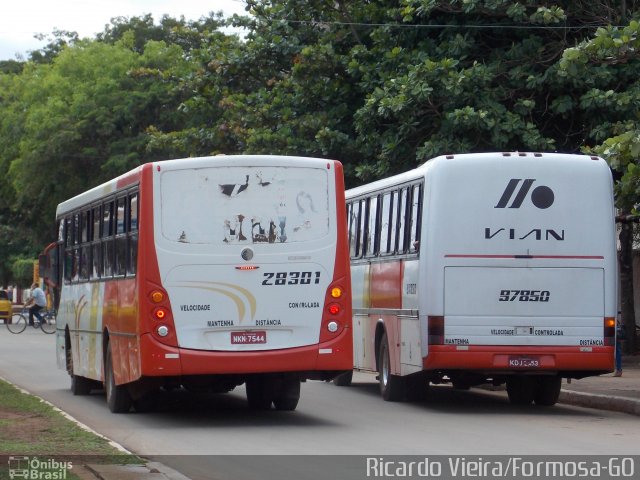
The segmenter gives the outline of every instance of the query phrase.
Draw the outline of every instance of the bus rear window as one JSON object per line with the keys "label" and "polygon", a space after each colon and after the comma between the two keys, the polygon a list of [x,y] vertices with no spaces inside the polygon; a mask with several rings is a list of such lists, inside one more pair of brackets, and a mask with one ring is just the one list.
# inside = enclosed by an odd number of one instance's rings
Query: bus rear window
{"label": "bus rear window", "polygon": [[269,244],[313,241],[325,237],[329,231],[328,175],[324,170],[311,168],[271,167],[217,167],[211,168],[166,171],[162,173],[160,186],[162,235],[168,240],[181,243],[222,245],[227,244]]}

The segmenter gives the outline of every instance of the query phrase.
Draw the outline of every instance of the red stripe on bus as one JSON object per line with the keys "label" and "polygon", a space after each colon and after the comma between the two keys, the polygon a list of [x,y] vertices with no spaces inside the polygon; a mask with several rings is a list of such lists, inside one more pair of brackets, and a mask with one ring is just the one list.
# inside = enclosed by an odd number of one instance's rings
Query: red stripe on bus
{"label": "red stripe on bus", "polygon": [[141,175],[141,169],[136,169],[129,172],[117,179],[116,185],[116,189],[123,188],[134,184],[140,181]]}
{"label": "red stripe on bus", "polygon": [[468,258],[511,259],[568,259],[591,260],[603,260],[605,256],[600,256],[596,255],[592,256],[587,255],[583,256],[577,255],[494,255],[472,254],[445,254],[445,258]]}
{"label": "red stripe on bus", "polygon": [[460,350],[458,345],[442,345],[436,346],[430,345],[428,356],[423,358],[423,369],[428,370],[453,369],[469,370],[472,365],[473,370],[498,371],[506,371],[513,372],[514,368],[508,366],[508,360],[510,356],[525,356],[537,357],[540,361],[540,367],[528,370],[544,371],[557,370],[612,372],[614,368],[614,346],[598,346],[588,347],[591,351],[584,351],[585,347],[575,346],[560,347],[556,346],[500,346],[496,345],[486,346],[465,346],[466,350]]}

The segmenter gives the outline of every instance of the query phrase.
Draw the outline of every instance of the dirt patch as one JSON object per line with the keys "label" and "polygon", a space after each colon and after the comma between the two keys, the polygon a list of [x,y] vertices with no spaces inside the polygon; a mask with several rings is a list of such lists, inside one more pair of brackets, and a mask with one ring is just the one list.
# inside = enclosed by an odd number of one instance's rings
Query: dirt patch
{"label": "dirt patch", "polygon": [[4,451],[7,445],[26,444],[34,444],[41,441],[43,434],[47,433],[53,426],[51,419],[36,413],[27,413],[19,412],[0,406],[0,445],[0,454],[9,454],[17,452]]}

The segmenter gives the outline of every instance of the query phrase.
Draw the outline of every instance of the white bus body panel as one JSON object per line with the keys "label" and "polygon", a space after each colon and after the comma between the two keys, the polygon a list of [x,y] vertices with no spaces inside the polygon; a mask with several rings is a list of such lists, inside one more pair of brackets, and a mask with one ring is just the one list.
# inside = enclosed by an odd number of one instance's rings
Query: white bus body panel
{"label": "white bus body panel", "polygon": [[[612,182],[609,168],[603,160],[581,156],[548,154],[538,157],[504,157],[494,154],[456,155],[454,159],[439,158],[426,175],[427,189],[422,229],[421,261],[426,263],[423,271],[428,287],[422,290],[421,307],[430,315],[443,315],[445,319],[445,344],[476,345],[603,345],[603,317],[616,315],[616,268]],[[534,295],[515,294],[520,291],[539,292],[537,302]],[[541,292],[548,292],[547,301],[539,301]],[[502,292],[509,297],[507,301],[500,301]]]}
{"label": "white bus body panel", "polygon": [[[336,246],[336,225],[328,220],[336,208],[335,173],[329,161],[306,159],[288,163],[286,159],[266,157],[264,166],[258,159],[236,157],[226,167],[222,156],[214,168],[199,168],[188,160],[164,162],[154,177],[154,189],[161,204],[155,219],[155,234],[161,278],[171,300],[179,346],[188,349],[219,351],[271,350],[317,344],[326,291],[333,277]],[[263,343],[234,343],[233,333],[265,334]],[[182,187],[185,183],[192,187],[187,193]]]}

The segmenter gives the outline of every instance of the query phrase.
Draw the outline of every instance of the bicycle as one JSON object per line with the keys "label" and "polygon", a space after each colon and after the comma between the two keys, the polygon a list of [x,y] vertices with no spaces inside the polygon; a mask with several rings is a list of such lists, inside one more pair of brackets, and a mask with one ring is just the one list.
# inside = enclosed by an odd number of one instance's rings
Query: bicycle
{"label": "bicycle", "polygon": [[[56,330],[56,316],[54,310],[41,310],[40,313],[43,321],[41,323],[34,314],[34,321],[33,328],[39,328],[46,334],[53,334]],[[7,328],[11,333],[18,334],[23,332],[27,328],[28,310],[25,307],[21,312],[13,314],[9,322],[5,321]]]}

